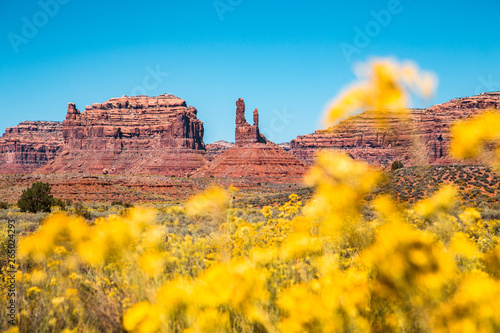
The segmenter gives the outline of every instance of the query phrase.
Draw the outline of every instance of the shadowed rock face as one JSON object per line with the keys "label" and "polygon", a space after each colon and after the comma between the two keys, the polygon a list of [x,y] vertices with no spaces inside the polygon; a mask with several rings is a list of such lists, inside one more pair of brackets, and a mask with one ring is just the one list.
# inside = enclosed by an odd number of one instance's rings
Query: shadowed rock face
{"label": "shadowed rock face", "polygon": [[185,101],[173,95],[161,95],[157,97],[142,96],[114,98],[102,103],[97,103],[86,107],[86,111],[80,112],[73,103],[69,103],[66,119],[63,123],[62,136],[64,142],[63,151],[55,160],[39,171],[43,173],[66,172],[117,174],[153,174],[183,176],[205,164],[205,146],[203,142],[203,123],[197,119],[197,109],[191,106],[187,106]]}
{"label": "shadowed rock face", "polygon": [[264,136],[260,134],[258,124],[258,113],[257,109],[253,112],[254,124],[252,126],[247,123],[245,117],[245,105],[242,98],[237,101],[236,118],[235,145],[227,149],[222,153],[216,156],[210,163],[196,171],[193,175],[195,177],[206,177],[213,176],[219,178],[241,178],[250,179],[256,181],[287,182],[300,182],[307,169],[304,164],[275,144],[267,140]]}
{"label": "shadowed rock face", "polygon": [[336,149],[345,151],[350,154],[353,158],[363,160],[373,165],[388,166],[395,160],[402,160],[405,165],[426,164],[444,164],[457,163],[449,156],[450,134],[450,126],[458,120],[468,118],[489,109],[500,109],[500,93],[484,93],[477,96],[454,99],[448,102],[424,110],[410,109],[407,117],[400,111],[387,111],[382,117],[371,111],[367,111],[355,116],[350,117],[328,130],[319,130],[312,134],[299,136],[291,142],[290,153],[309,165],[313,163],[315,152],[320,149]]}
{"label": "shadowed rock face", "polygon": [[44,165],[62,151],[63,140],[62,137],[62,122],[38,121],[25,121],[12,128],[7,128],[5,133],[0,139],[0,174],[25,174],[30,173]]}

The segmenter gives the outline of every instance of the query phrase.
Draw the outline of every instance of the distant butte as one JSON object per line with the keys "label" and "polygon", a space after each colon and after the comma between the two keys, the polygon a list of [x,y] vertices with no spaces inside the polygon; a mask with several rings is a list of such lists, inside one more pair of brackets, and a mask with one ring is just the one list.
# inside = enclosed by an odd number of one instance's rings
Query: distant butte
{"label": "distant butte", "polygon": [[0,174],[28,174],[40,168],[53,159],[62,151],[63,142],[62,131],[63,126],[61,122],[44,121],[25,121],[11,128],[7,128],[5,133],[0,139]]}
{"label": "distant butte", "polygon": [[38,171],[41,173],[79,173],[102,174],[132,174],[182,176],[194,171],[205,164],[205,146],[203,142],[204,129],[201,121],[197,119],[197,110],[178,97],[164,94],[157,97],[144,96],[113,98],[103,103],[97,103],[86,107],[86,111],[80,112],[73,103],[69,103],[66,118],[63,124],[62,135],[64,143],[62,153]]}
{"label": "distant butte", "polygon": [[245,104],[243,99],[239,99],[236,103],[236,112],[235,145],[216,157],[209,163],[194,173],[193,177],[207,177],[211,176],[219,178],[245,178],[257,181],[284,182],[300,182],[307,169],[304,164],[275,144],[269,141],[260,133],[258,123],[259,116],[257,108],[253,113],[254,125],[248,124],[245,118]]}

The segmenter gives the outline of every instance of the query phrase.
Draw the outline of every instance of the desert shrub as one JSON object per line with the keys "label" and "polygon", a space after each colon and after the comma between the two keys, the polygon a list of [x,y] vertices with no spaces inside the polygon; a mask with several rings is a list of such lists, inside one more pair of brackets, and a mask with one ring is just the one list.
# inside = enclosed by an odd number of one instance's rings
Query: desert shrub
{"label": "desert shrub", "polygon": [[53,200],[52,206],[57,206],[61,208],[62,210],[66,210],[66,204],[63,200],[56,198],[54,199]]}
{"label": "desert shrub", "polygon": [[29,188],[22,193],[21,197],[18,201],[17,205],[19,206],[21,212],[28,212],[32,213],[43,212],[50,212],[52,206],[54,202],[54,198],[51,194],[51,188],[49,184],[41,182],[36,182]]}
{"label": "desert shrub", "polygon": [[481,213],[482,218],[485,220],[500,220],[500,210],[493,209],[489,208],[485,208]]}
{"label": "desert shrub", "polygon": [[398,160],[396,161],[394,161],[391,166],[391,170],[395,170],[400,169],[404,167],[402,162]]}
{"label": "desert shrub", "polygon": [[75,210],[75,214],[78,216],[80,216],[87,220],[91,220],[93,216],[83,204],[79,202],[77,202],[74,206]]}
{"label": "desert shrub", "polygon": [[7,209],[11,206],[6,202],[4,202],[0,201],[0,209]]}
{"label": "desert shrub", "polygon": [[124,204],[124,202],[120,200],[121,201],[114,201],[110,204],[113,206],[121,206],[125,208],[129,208],[133,207],[133,204],[125,202]]}

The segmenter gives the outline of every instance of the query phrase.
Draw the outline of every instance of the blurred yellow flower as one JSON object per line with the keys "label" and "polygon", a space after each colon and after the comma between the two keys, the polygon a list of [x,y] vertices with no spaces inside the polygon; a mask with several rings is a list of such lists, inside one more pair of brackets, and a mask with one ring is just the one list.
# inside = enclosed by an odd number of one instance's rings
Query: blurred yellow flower
{"label": "blurred yellow flower", "polygon": [[498,332],[500,329],[500,313],[498,309],[500,305],[500,283],[490,278],[483,272],[475,271],[465,278],[451,301],[447,303],[443,303],[433,316],[433,327],[435,332]]}
{"label": "blurred yellow flower", "polygon": [[165,260],[162,254],[156,251],[148,252],[142,254],[139,259],[139,267],[150,277],[154,277],[163,272]]}
{"label": "blurred yellow flower", "polygon": [[437,80],[434,74],[426,72],[421,72],[416,65],[410,62],[400,63],[391,59],[376,59],[366,64],[360,65],[356,70],[359,81],[346,89],[337,96],[328,109],[325,124],[329,126],[346,117],[360,111],[371,110],[383,112],[389,109],[394,109],[399,110],[407,107],[410,99],[408,91],[412,91],[425,97],[429,97],[434,92]]}
{"label": "blurred yellow flower", "polygon": [[34,294],[40,293],[40,288],[36,287],[32,287],[28,289],[27,296],[29,297]]}
{"label": "blurred yellow flower", "polygon": [[481,258],[483,254],[479,252],[475,244],[471,241],[467,235],[461,232],[457,232],[453,237],[450,246],[451,251],[455,254],[463,256],[468,259]]}
{"label": "blurred yellow flower", "polygon": [[211,216],[214,220],[219,221],[223,218],[226,210],[229,206],[229,196],[227,192],[221,188],[215,187],[209,189],[202,193],[195,196],[186,202],[186,213],[190,216],[194,218],[206,216]]}
{"label": "blurred yellow flower", "polygon": [[457,191],[452,185],[447,185],[442,187],[430,198],[419,201],[414,207],[415,212],[420,215],[427,218],[439,213],[444,213],[448,212],[456,206],[456,199]]}
{"label": "blurred yellow flower", "polygon": [[4,331],[4,333],[19,333],[19,328],[17,326],[13,326],[8,329],[9,330]]}
{"label": "blurred yellow flower", "polygon": [[458,158],[472,158],[478,156],[482,150],[483,143],[488,140],[499,139],[500,137],[500,114],[492,110],[482,113],[474,118],[457,122],[451,128],[451,133],[452,139],[450,147],[451,155]]}
{"label": "blurred yellow flower", "polygon": [[376,241],[363,255],[363,260],[368,267],[372,267],[375,271],[375,285],[382,294],[392,297],[404,299],[408,295],[423,295],[427,297],[431,297],[450,281],[456,272],[452,259],[444,250],[443,246],[436,242],[435,238],[429,233],[414,229],[405,223],[391,223],[382,226],[377,230]]}
{"label": "blurred yellow flower", "polygon": [[147,302],[141,302],[131,307],[125,314],[123,318],[123,325],[125,329],[130,332],[147,333],[155,332],[159,329],[161,324],[160,311],[158,307]]}

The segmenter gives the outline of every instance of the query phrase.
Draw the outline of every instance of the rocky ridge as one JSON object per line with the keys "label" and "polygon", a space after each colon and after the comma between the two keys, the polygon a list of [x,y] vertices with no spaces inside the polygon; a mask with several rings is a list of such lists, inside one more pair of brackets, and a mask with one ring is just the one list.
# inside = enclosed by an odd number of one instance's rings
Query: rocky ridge
{"label": "rocky ridge", "polygon": [[234,146],[234,143],[225,141],[224,140],[220,140],[209,144],[206,144],[207,158],[207,159],[211,161],[212,160],[217,156],[228,150],[230,148]]}
{"label": "rocky ridge", "polygon": [[345,151],[350,154],[353,158],[363,160],[375,165],[388,167],[395,160],[402,160],[405,165],[441,165],[460,162],[454,160],[449,156],[450,132],[450,125],[460,119],[465,119],[489,109],[500,109],[500,93],[492,92],[470,97],[452,99],[448,102],[433,106],[427,109],[410,109],[407,113],[400,111],[388,111],[381,114],[371,111],[366,111],[362,113],[348,118],[327,130],[319,130],[312,134],[299,136],[290,143],[290,153],[309,165],[313,163],[315,151],[322,149],[336,149]]}
{"label": "rocky ridge", "polygon": [[28,174],[43,166],[49,161],[54,159],[56,155],[62,151],[63,142],[62,133],[62,123],[49,121],[25,121],[14,127],[7,128],[5,133],[0,139],[0,174]]}

